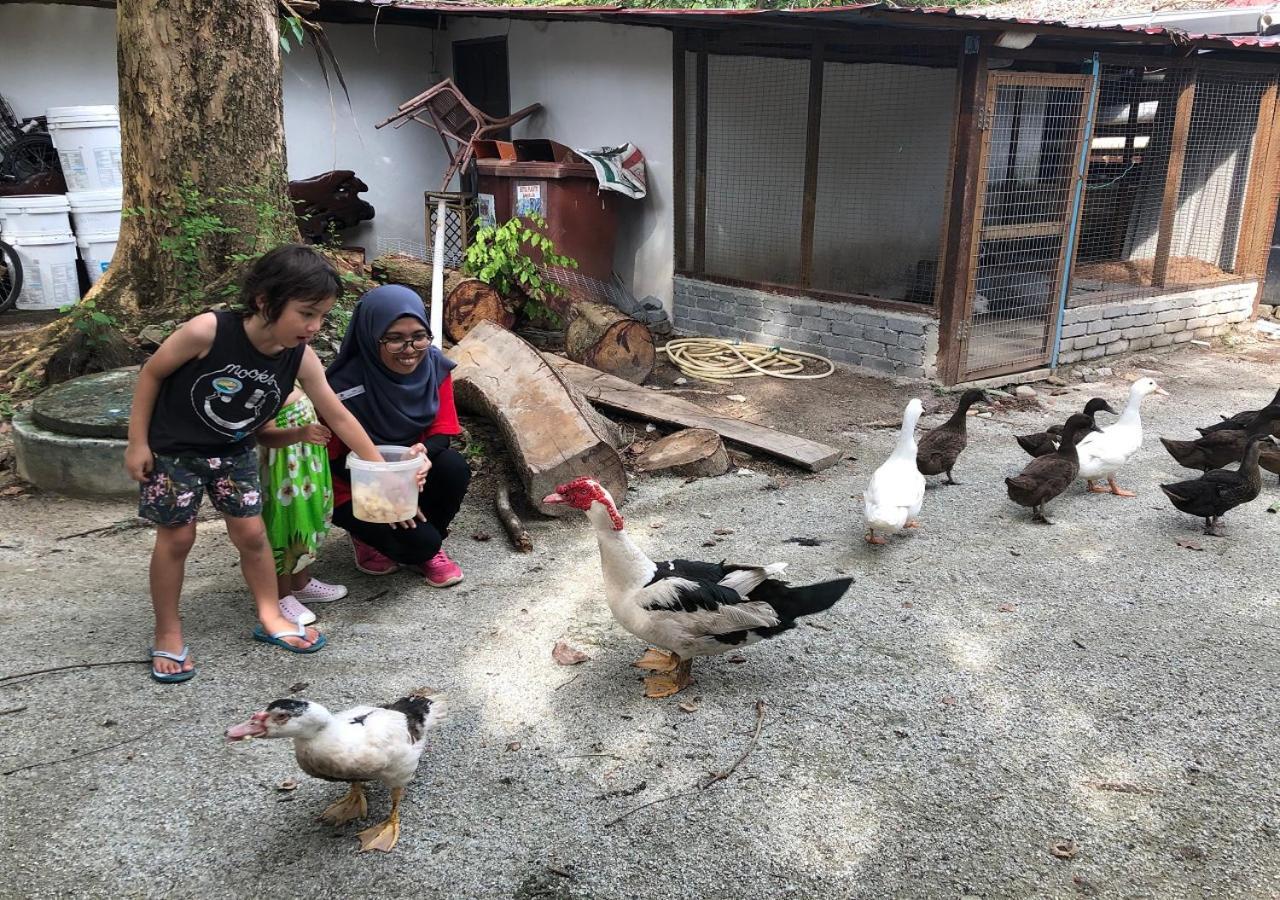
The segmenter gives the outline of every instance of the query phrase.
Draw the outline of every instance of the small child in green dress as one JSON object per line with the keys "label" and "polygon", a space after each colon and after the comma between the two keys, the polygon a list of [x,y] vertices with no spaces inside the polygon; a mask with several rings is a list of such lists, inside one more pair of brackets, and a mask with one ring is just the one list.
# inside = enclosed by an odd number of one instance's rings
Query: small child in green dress
{"label": "small child in green dress", "polygon": [[317,616],[303,604],[335,601],[347,596],[347,587],[325,583],[311,576],[310,569],[318,548],[329,531],[333,505],[333,491],[326,445],[332,433],[319,422],[311,402],[300,389],[295,389],[274,420],[257,431],[263,492],[263,518],[276,566],[281,615],[300,625],[312,624]]}

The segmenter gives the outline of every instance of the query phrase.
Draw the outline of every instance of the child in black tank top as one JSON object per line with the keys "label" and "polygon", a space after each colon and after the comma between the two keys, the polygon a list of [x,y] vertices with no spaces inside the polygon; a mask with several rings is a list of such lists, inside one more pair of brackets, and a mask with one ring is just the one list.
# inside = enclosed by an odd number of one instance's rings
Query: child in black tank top
{"label": "child in black tank top", "polygon": [[329,387],[320,361],[308,345],[343,288],[335,270],[320,254],[306,246],[285,245],[261,257],[246,277],[241,297],[248,313],[211,312],[198,315],[175,331],[142,367],[133,399],[125,464],[130,476],[141,482],[139,515],[158,525],[150,569],[151,595],[156,618],[151,677],[166,684],[190,679],[196,673],[181,631],[179,601],[187,556],[195,539],[197,514],[204,492],[225,519],[229,536],[240,554],[242,572],[255,600],[259,624],[253,631],[254,639],[297,653],[313,653],[325,645],[323,634],[288,620],[281,612],[272,552],[261,517],[261,494],[253,432],[274,418],[297,381],[328,424],[362,459],[382,460],[370,438]]}

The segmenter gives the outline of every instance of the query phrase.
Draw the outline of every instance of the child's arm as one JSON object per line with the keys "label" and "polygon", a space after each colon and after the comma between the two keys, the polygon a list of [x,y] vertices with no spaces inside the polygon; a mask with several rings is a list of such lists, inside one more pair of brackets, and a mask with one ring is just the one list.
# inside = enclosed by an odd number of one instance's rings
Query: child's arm
{"label": "child's arm", "polygon": [[188,361],[203,355],[211,348],[217,331],[216,317],[210,312],[194,317],[169,336],[141,368],[133,396],[128,429],[128,443],[125,455],[125,468],[132,479],[144,482],[153,467],[153,455],[149,445],[149,426],[161,385],[166,378]]}
{"label": "child's arm", "polygon": [[374,444],[358,421],[345,407],[328,384],[322,364],[312,349],[307,346],[297,379],[319,415],[348,447],[356,453],[358,457],[367,461],[380,462],[384,461]]}
{"label": "child's arm", "polygon": [[330,430],[323,425],[318,423],[288,428],[279,428],[273,420],[260,427],[255,435],[258,443],[267,448],[278,449],[305,442],[321,446],[327,445],[331,436]]}

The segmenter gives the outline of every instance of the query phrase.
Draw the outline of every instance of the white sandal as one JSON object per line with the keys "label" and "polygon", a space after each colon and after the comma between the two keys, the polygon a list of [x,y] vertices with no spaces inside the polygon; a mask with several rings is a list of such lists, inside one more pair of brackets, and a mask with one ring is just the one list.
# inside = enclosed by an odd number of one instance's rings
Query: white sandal
{"label": "white sandal", "polygon": [[305,603],[323,603],[337,601],[347,596],[348,590],[345,586],[325,583],[313,577],[304,587],[293,590],[292,595],[299,601]]}

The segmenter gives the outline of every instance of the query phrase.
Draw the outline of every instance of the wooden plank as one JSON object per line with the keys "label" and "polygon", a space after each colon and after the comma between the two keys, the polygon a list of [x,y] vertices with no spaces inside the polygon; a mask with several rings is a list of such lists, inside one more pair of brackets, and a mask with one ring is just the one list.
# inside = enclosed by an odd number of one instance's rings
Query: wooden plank
{"label": "wooden plank", "polygon": [[1258,210],[1258,219],[1255,229],[1256,236],[1252,250],[1253,268],[1256,272],[1258,280],[1252,315],[1258,314],[1266,284],[1269,257],[1277,215],[1280,210],[1280,91],[1272,108],[1266,159],[1262,162],[1265,172]]}
{"label": "wooden plank", "polygon": [[824,45],[819,38],[814,42],[811,53],[808,99],[806,144],[800,249],[801,253],[800,286],[808,288],[812,280],[814,228],[815,224],[819,152],[821,137],[821,117],[824,74]]}
{"label": "wooden plank", "polygon": [[841,449],[750,422],[714,413],[687,401],[635,385],[553,354],[543,353],[544,358],[561,373],[589,400],[598,405],[651,421],[683,427],[713,429],[725,440],[763,452],[809,471],[820,471],[834,465],[841,457]]}
{"label": "wooden plank", "polygon": [[1244,209],[1232,271],[1237,273],[1258,274],[1259,244],[1269,245],[1274,221],[1261,226],[1260,220],[1265,219],[1274,162],[1272,158],[1273,122],[1276,107],[1277,87],[1274,79],[1265,89],[1260,100],[1254,139],[1250,156],[1250,168],[1245,197]]}
{"label": "wooden plank", "polygon": [[707,191],[707,128],[708,106],[708,60],[706,50],[700,48],[697,55],[696,120],[694,239],[694,250],[693,269],[698,272],[705,271],[706,201]]}
{"label": "wooden plank", "polygon": [[675,28],[672,32],[673,54],[673,155],[674,162],[673,189],[676,205],[674,220],[675,259],[677,270],[688,267],[687,251],[688,205],[686,176],[687,148],[686,74],[687,68],[684,35],[681,30]]}
{"label": "wooden plank", "polygon": [[1153,287],[1165,287],[1168,279],[1168,268],[1185,156],[1195,92],[1195,80],[1194,71],[1183,71],[1178,72],[1179,83],[1174,124],[1168,160],[1157,241],[1153,265]]}
{"label": "wooden plank", "polygon": [[977,235],[974,212],[980,200],[982,135],[979,121],[986,104],[987,60],[991,42],[990,37],[982,37],[975,53],[960,52],[955,121],[952,142],[952,161],[942,235],[938,285],[935,295],[940,318],[938,365],[939,376],[945,384],[954,384],[959,378],[961,345],[960,332],[967,320],[968,294],[974,267],[973,248]]}
{"label": "wooden plank", "polygon": [[989,226],[981,227],[981,240],[1007,240],[1023,238],[1044,237],[1062,234],[1067,224],[1065,219],[1055,221]]}

